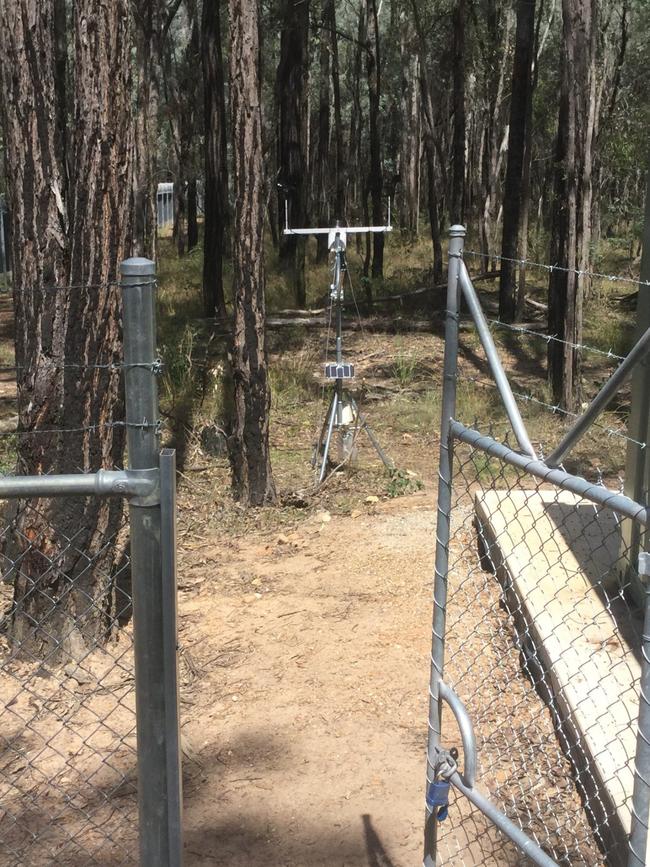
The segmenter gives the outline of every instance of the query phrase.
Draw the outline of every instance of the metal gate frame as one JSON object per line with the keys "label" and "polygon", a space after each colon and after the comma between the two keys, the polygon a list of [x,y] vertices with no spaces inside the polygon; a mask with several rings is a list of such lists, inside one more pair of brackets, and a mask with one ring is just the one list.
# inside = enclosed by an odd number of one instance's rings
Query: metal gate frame
{"label": "metal gate frame", "polygon": [[[463,260],[465,228],[457,224],[450,229],[438,490],[428,737],[424,866],[433,867],[437,864],[437,833],[440,784],[450,784],[461,793],[534,863],[543,867],[552,867],[557,863],[512,821],[474,787],[477,762],[475,737],[470,717],[461,700],[443,679],[445,646],[454,442],[463,442],[522,471],[598,505],[605,506],[644,528],[650,523],[650,509],[634,500],[560,469],[559,465],[614,397],[621,385],[650,351],[650,328],[643,333],[635,346],[546,460],[539,460],[532,445],[501,362],[477,294]],[[461,291],[474,322],[494,380],[519,447],[519,452],[455,421],[459,339],[459,322]],[[648,839],[647,817],[650,806],[650,580],[650,554],[640,553],[638,574],[646,579],[641,675],[632,808],[632,823],[628,843],[628,867],[643,867]],[[441,715],[443,702],[448,705],[458,723],[463,747],[462,773],[457,769],[457,752],[445,749],[441,742]]]}

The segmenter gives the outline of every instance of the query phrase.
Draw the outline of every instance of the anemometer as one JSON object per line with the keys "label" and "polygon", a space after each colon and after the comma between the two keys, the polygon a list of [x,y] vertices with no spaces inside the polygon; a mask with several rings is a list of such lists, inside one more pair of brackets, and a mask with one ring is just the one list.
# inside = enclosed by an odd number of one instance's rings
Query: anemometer
{"label": "anemometer", "polygon": [[324,368],[325,379],[331,385],[331,396],[328,409],[314,453],[312,463],[317,472],[319,485],[324,479],[327,473],[334,432],[338,433],[338,466],[354,455],[354,444],[357,434],[361,429],[365,432],[383,463],[389,469],[393,469],[393,465],[383,451],[368,423],[346,386],[354,377],[354,365],[345,361],[343,354],[343,318],[344,276],[347,272],[346,252],[347,236],[354,234],[384,233],[392,231],[390,223],[390,199],[388,209],[388,224],[383,226],[344,227],[338,224],[328,228],[290,228],[288,222],[288,209],[285,201],[285,235],[328,235],[328,247],[332,260],[332,282],[330,286],[330,315],[334,307],[336,324],[335,353],[335,362],[326,361]]}

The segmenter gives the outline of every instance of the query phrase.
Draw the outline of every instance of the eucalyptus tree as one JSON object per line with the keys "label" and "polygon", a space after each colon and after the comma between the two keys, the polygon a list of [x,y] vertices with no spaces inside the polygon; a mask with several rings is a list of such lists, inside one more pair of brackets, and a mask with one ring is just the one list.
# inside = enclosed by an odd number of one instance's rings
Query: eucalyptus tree
{"label": "eucalyptus tree", "polygon": [[223,266],[225,233],[229,223],[227,145],[227,117],[221,27],[220,0],[204,0],[202,15],[202,58],[204,101],[204,150],[205,186],[203,268],[203,298],[205,315],[225,317],[226,311],[223,278]]}
{"label": "eucalyptus tree", "polygon": [[[276,80],[276,93],[278,141],[277,147],[278,179],[281,189],[279,215],[280,232],[284,226],[286,203],[289,220],[294,227],[305,226],[307,221],[308,174],[308,93],[310,0],[279,0],[280,34],[280,52]],[[285,235],[280,234],[280,258],[290,272],[297,306],[304,307],[306,302],[305,266],[305,236]]]}
{"label": "eucalyptus tree", "polygon": [[[112,468],[123,460],[124,427],[117,423],[122,417],[120,302],[118,284],[119,262],[131,253],[131,158],[133,147],[131,113],[130,23],[128,1],[77,0],[68,23],[66,5],[62,0],[4,0],[0,5],[0,42],[7,188],[12,217],[12,245],[19,427],[17,439],[18,471],[27,474]],[[71,499],[55,504],[45,501],[22,503],[16,518],[16,539],[21,566],[14,579],[13,638],[36,653],[58,651],[75,657],[108,636],[118,614],[113,562],[117,550],[104,544],[119,527],[122,511],[121,500]]]}
{"label": "eucalyptus tree", "polygon": [[518,256],[521,221],[522,187],[524,178],[527,134],[532,115],[530,110],[533,90],[532,68],[533,62],[536,0],[517,0],[517,18],[511,88],[507,160],[503,201],[503,225],[501,251],[502,255],[499,302],[499,317],[506,322],[515,321],[518,306],[516,288],[517,269],[514,260]]}
{"label": "eucalyptus tree", "polygon": [[234,392],[232,423],[229,439],[234,495],[246,505],[262,505],[276,500],[270,460],[269,433],[270,395],[265,329],[264,222],[264,193],[262,147],[262,128],[258,0],[229,0],[229,72],[235,206],[233,230],[233,292],[234,318],[231,362]]}

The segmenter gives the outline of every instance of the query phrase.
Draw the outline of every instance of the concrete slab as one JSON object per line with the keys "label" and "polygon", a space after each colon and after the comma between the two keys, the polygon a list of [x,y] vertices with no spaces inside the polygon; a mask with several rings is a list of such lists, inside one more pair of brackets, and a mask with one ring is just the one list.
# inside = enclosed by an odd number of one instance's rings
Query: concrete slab
{"label": "concrete slab", "polygon": [[[579,788],[592,824],[621,851],[630,829],[640,669],[638,623],[616,591],[618,586],[617,564],[620,554],[620,531],[612,511],[600,509],[568,492],[488,490],[475,495],[475,508],[485,552],[505,590],[511,612],[538,665],[542,665],[553,693],[544,697],[553,704],[560,722],[558,737],[574,764]],[[650,865],[650,845],[646,861]]]}

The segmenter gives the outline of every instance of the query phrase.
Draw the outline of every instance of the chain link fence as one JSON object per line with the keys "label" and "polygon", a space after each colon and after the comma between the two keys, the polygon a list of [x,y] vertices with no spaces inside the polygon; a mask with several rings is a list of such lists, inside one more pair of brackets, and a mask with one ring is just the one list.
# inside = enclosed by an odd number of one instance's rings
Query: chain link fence
{"label": "chain link fence", "polygon": [[[649,509],[624,494],[625,450],[646,450],[646,443],[632,438],[619,413],[597,418],[611,403],[634,368],[646,358],[650,332],[643,333],[627,358],[596,346],[578,346],[541,333],[536,326],[509,326],[486,317],[462,259],[464,229],[455,226],[451,233],[441,437],[428,760],[425,865],[551,865],[637,867],[650,863],[647,850],[650,791],[650,613],[644,591],[648,570],[643,553]],[[554,340],[584,354],[593,394],[581,417],[564,412],[549,401],[545,377],[545,346]],[[471,316],[470,327],[461,328],[461,291]],[[499,354],[495,340],[505,333]]]}
{"label": "chain link fence", "polygon": [[161,372],[155,349],[154,265],[151,261],[135,259],[123,263],[124,362],[72,364],[75,368],[119,367],[124,377],[126,418],[64,431],[18,431],[14,436],[58,435],[64,448],[72,436],[101,436],[102,427],[123,427],[126,433],[129,468],[60,475],[0,477],[0,827],[0,863],[24,867],[48,865],[180,865],[182,856],[180,748],[177,683],[175,552],[175,453],[160,449],[156,376]]}
{"label": "chain link fence", "polygon": [[[23,527],[38,526],[41,533],[30,539],[19,528],[17,519],[6,521],[2,531],[2,666],[0,674],[0,839],[5,863],[14,865],[134,863],[137,851],[136,730],[128,529],[124,521],[116,532],[103,538],[96,554],[90,557],[75,539],[53,525],[54,514],[25,504],[19,520]],[[57,647],[77,632],[75,621],[54,636],[53,615],[76,590],[80,622],[101,617],[104,641],[96,641],[95,630],[83,636],[85,648],[73,656]],[[104,589],[96,596],[77,590],[85,574]],[[43,539],[57,552],[48,557]],[[30,597],[33,603],[25,613]]]}
{"label": "chain link fence", "polygon": [[[629,602],[628,551],[621,532],[621,515],[535,478],[477,448],[455,441],[447,620],[446,676],[471,716],[477,740],[478,770],[477,785],[559,865],[626,864],[630,821],[639,690],[642,616]],[[461,795],[456,796],[440,832],[443,864],[519,864],[520,855],[510,841],[491,828]],[[459,742],[452,715],[444,715],[443,741],[448,744]]]}

